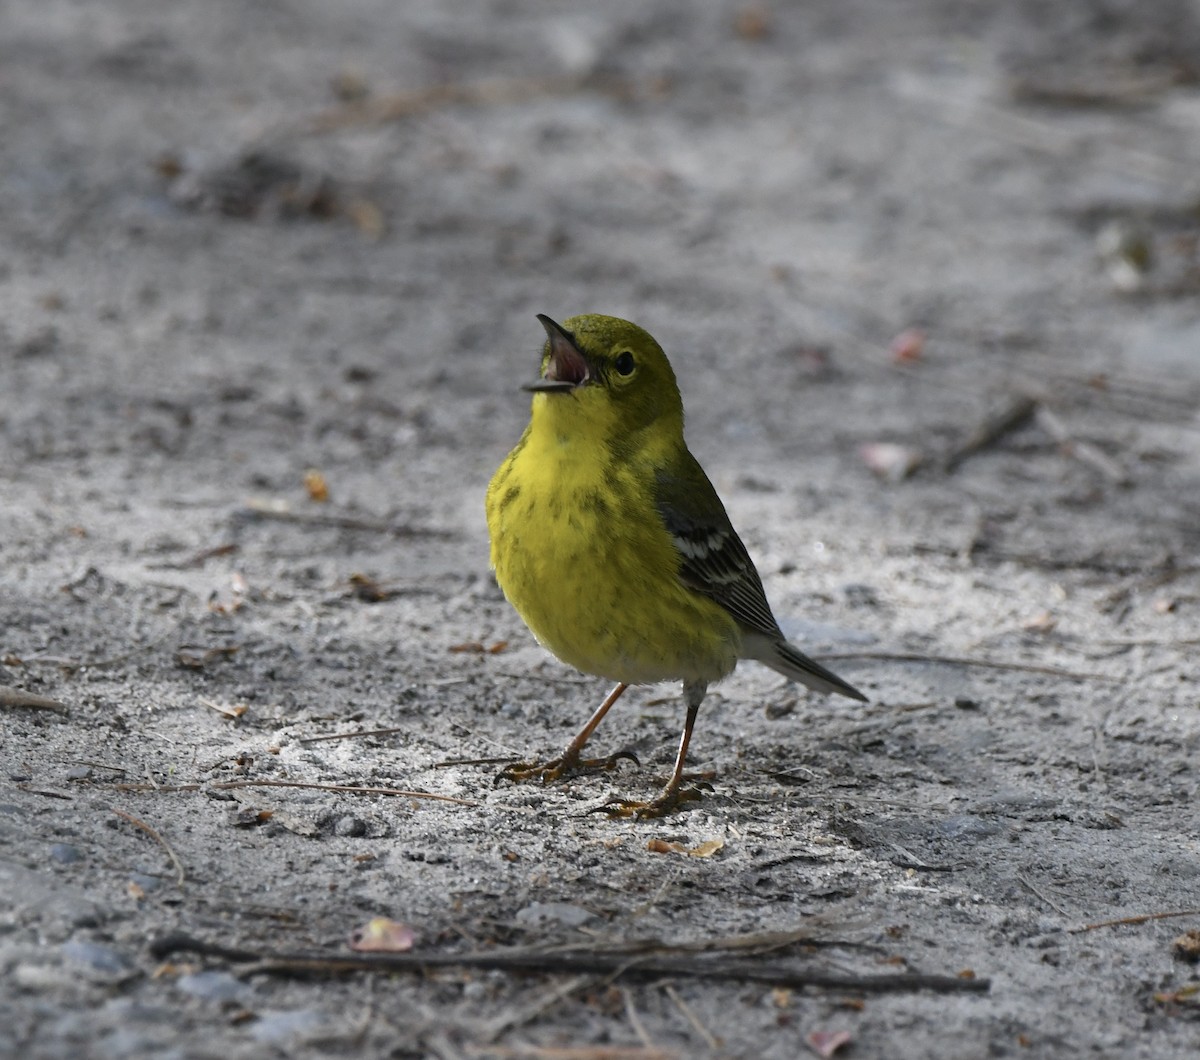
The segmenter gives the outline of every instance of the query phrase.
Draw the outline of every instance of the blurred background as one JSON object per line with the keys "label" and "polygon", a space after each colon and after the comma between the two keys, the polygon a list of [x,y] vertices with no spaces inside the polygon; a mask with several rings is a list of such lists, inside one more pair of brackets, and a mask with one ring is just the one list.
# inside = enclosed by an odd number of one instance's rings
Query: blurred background
{"label": "blurred background", "polygon": [[[971,1009],[928,995],[848,1008],[709,985],[687,994],[702,1020],[758,1056],[798,1056],[800,1027],[849,1025],[868,1056],[960,1057],[964,1040],[1000,1056],[1030,1044],[1127,1056],[1193,1056],[1185,999],[1155,1000],[1182,973],[1158,927],[1104,936],[1065,933],[1090,918],[1195,906],[1197,709],[1194,658],[1200,597],[1200,5],[1194,0],[614,0],[580,5],[522,0],[43,0],[0,4],[0,685],[70,706],[68,719],[4,699],[6,895],[23,896],[0,966],[30,961],[29,993],[0,1000],[0,1054],[70,1055],[104,1037],[110,1055],[164,1055],[184,1008],[202,1055],[261,1056],[265,1035],[148,975],[126,989],[163,1016],[138,1022],[43,945],[81,936],[150,973],[143,945],[153,930],[228,931],[266,946],[327,947],[379,910],[412,918],[438,944],[541,938],[514,918],[532,901],[585,905],[612,934],[760,931],[854,898],[879,950],[951,973],[976,965],[1008,991]],[[757,562],[783,627],[874,699],[863,709],[798,696],[751,666],[708,697],[691,754],[718,775],[716,794],[670,825],[691,848],[720,836],[720,857],[659,862],[632,827],[567,813],[601,787],[493,788],[487,767],[445,763],[556,748],[601,691],[548,660],[501,598],[488,571],[483,489],[524,426],[543,333],[534,314],[628,316],[656,336],[676,366],[690,438]],[[543,981],[391,981],[427,1020],[410,1055],[489,1055],[444,1046],[504,1038],[504,1021]],[[673,690],[635,690],[603,740],[669,763],[679,718]],[[538,1041],[632,1041],[625,1005],[553,998]],[[245,1006],[337,1007],[312,1040],[360,1042],[358,980],[337,992],[264,990]],[[330,789],[221,798],[256,779],[430,789],[470,804],[429,808]],[[702,1036],[649,985],[637,999],[653,1037],[697,1056]],[[112,798],[164,837],[199,883],[186,890],[144,832],[112,820]]]}
{"label": "blurred background", "polygon": [[514,387],[533,371],[540,334],[533,313],[607,312],[636,319],[658,337],[678,366],[695,448],[723,488],[783,491],[798,517],[839,509],[823,536],[850,534],[866,520],[893,543],[1152,564],[1195,546],[1196,398],[1200,380],[1197,237],[1200,16],[1188,0],[1040,3],[608,3],[598,6],[503,3],[57,3],[7,6],[0,17],[5,338],[4,432],[13,460],[102,455],[149,496],[161,482],[300,496],[306,466],[329,474],[338,502],[481,527],[475,498],[527,412]]}

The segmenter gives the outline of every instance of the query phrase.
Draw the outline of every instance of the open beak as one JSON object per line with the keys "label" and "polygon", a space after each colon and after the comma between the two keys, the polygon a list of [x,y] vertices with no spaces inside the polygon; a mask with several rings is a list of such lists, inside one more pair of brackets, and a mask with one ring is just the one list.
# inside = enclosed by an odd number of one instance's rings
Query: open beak
{"label": "open beak", "polygon": [[547,332],[549,344],[549,356],[546,360],[543,375],[540,379],[525,385],[523,389],[536,392],[567,392],[589,381],[590,371],[586,360],[576,345],[573,335],[546,315],[538,314],[538,318]]}

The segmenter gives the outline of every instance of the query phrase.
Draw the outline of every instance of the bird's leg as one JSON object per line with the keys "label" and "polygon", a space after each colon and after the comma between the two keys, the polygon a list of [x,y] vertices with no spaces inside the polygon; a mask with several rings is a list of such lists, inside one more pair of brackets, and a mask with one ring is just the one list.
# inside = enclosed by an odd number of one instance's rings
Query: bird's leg
{"label": "bird's leg", "polygon": [[683,787],[684,769],[688,749],[700,705],[706,692],[707,684],[703,682],[686,682],[682,688],[687,709],[684,727],[680,740],[676,758],[670,779],[657,796],[650,802],[621,799],[612,800],[600,809],[614,816],[631,817],[641,819],[662,817],[671,812],[684,803],[700,800],[701,794],[696,787]]}
{"label": "bird's leg", "polygon": [[623,682],[616,685],[560,755],[546,762],[520,762],[507,766],[499,773],[497,778],[520,782],[536,778],[548,783],[571,773],[585,771],[612,770],[621,759],[627,759],[640,764],[632,751],[622,750],[604,758],[592,759],[581,759],[580,755],[583,748],[610,709],[616,702],[629,685]]}

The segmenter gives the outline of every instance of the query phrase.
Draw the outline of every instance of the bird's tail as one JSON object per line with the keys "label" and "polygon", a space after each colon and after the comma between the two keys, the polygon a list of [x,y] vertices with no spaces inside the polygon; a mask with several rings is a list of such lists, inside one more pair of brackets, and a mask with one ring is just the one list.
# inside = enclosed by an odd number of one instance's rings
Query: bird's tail
{"label": "bird's tail", "polygon": [[868,702],[867,697],[837,675],[807,656],[797,648],[781,638],[775,639],[760,635],[750,635],[743,638],[743,654],[745,658],[753,659],[764,664],[790,679],[795,680],[816,691],[839,694],[863,702]]}

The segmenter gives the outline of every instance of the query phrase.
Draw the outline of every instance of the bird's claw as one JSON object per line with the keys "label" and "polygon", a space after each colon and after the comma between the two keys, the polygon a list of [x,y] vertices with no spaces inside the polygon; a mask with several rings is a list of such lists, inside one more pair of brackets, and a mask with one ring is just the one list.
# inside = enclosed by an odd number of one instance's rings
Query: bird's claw
{"label": "bird's claw", "polygon": [[577,769],[591,771],[612,771],[623,759],[632,762],[636,768],[641,766],[640,760],[634,752],[626,747],[603,758],[583,760],[578,764]]}
{"label": "bird's claw", "polygon": [[697,787],[681,787],[676,789],[664,791],[654,799],[647,801],[615,798],[596,808],[595,812],[602,812],[614,817],[642,820],[663,817],[681,808],[685,803],[701,801],[703,796]]}
{"label": "bird's claw", "polygon": [[516,784],[539,779],[544,785],[568,776],[591,772],[611,771],[623,760],[631,761],[635,766],[640,766],[640,761],[634,752],[628,749],[623,749],[603,758],[581,759],[576,756],[560,756],[545,762],[516,762],[505,767],[496,775],[496,782],[506,780]]}
{"label": "bird's claw", "polygon": [[514,783],[521,783],[536,779],[540,779],[542,783],[549,783],[557,779],[562,775],[566,768],[561,758],[557,758],[542,762],[535,761],[525,762],[516,762],[504,767],[495,777],[495,784],[505,780]]}

